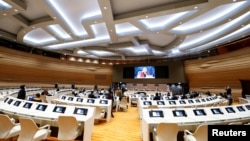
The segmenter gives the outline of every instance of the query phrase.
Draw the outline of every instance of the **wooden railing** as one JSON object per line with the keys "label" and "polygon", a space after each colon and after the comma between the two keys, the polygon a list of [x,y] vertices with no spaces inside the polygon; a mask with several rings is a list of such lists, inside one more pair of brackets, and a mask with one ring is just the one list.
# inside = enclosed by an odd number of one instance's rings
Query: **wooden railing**
{"label": "wooden railing", "polygon": [[250,47],[247,47],[240,50],[221,55],[206,58],[195,60],[185,61],[184,65],[185,72],[188,80],[189,86],[191,91],[197,91],[204,92],[208,91],[213,92],[218,94],[225,91],[225,86],[230,86],[232,89],[232,95],[235,100],[242,96],[242,90],[240,80],[250,80]]}

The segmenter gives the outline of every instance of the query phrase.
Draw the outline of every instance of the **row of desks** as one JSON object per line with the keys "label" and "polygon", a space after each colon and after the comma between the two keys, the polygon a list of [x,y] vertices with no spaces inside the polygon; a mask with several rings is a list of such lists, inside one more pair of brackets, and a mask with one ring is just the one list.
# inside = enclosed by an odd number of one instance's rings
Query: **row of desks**
{"label": "row of desks", "polygon": [[60,115],[65,115],[72,116],[76,117],[77,121],[81,123],[82,123],[83,132],[83,140],[86,141],[91,141],[91,137],[93,129],[94,123],[95,108],[94,107],[86,106],[64,105],[59,105],[47,103],[43,103],[24,100],[22,100],[9,96],[4,101],[0,101],[0,110],[1,112],[9,115],[15,117],[25,116],[26,117],[30,117],[41,122],[45,121],[51,123],[51,124],[56,123],[57,120]]}
{"label": "row of desks", "polygon": [[150,133],[152,133],[152,129],[162,122],[173,122],[178,124],[180,129],[178,130],[190,129],[188,130],[193,130],[197,127],[195,126],[202,123],[213,124],[226,124],[230,122],[237,121],[249,122],[250,120],[250,103],[245,104],[229,106],[211,107],[188,108],[169,108],[147,109],[142,109],[141,129],[143,141],[150,141]]}

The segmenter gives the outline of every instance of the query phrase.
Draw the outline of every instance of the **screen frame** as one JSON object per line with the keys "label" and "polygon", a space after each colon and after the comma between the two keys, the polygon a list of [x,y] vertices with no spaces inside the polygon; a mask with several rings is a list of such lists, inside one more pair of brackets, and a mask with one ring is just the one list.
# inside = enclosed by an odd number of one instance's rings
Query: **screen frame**
{"label": "screen frame", "polygon": [[[149,66],[134,66],[134,79],[156,79],[156,73],[155,66],[151,65],[147,65]],[[138,73],[143,72],[143,71],[144,67],[148,73],[150,76],[151,77],[137,77],[141,74]]]}
{"label": "screen frame", "polygon": [[[187,115],[185,111],[186,110],[172,110],[174,116],[177,117],[186,117]],[[179,114],[180,113],[182,114]]]}
{"label": "screen frame", "polygon": [[179,103],[182,104],[186,104],[186,101],[184,100],[179,100]]}
{"label": "screen frame", "polygon": [[98,103],[103,104],[108,104],[108,100],[100,100],[100,102]]}
{"label": "screen frame", "polygon": [[[53,112],[58,113],[64,113],[66,109],[66,107],[62,106],[55,106],[53,110]],[[60,111],[56,110],[58,109],[62,109]]]}
{"label": "screen frame", "polygon": [[29,102],[25,102],[25,105],[24,103],[23,108],[31,109],[30,108],[32,107],[33,103]]}
{"label": "screen frame", "polygon": [[[43,111],[45,111],[47,109],[48,105],[41,104],[38,104],[37,108],[36,106],[36,110]],[[40,107],[43,107],[41,110]]]}
{"label": "screen frame", "polygon": [[76,102],[83,102],[83,98],[78,97],[76,100]]}
{"label": "screen frame", "polygon": [[10,104],[14,101],[13,99],[9,99],[7,103]]}
{"label": "screen frame", "polygon": [[211,110],[214,115],[220,114],[224,114],[223,113],[220,108],[212,108]]}
{"label": "screen frame", "polygon": [[87,99],[87,103],[95,103],[95,99]]}
{"label": "screen frame", "polygon": [[[206,113],[204,109],[194,109],[193,111],[196,116],[206,116]],[[201,112],[201,114],[197,113],[200,112]]]}
{"label": "screen frame", "polygon": [[157,105],[165,105],[165,102],[163,101],[157,101]]}
{"label": "screen frame", "polygon": [[244,106],[236,106],[236,107],[240,113],[241,112],[246,111],[243,107]]}
{"label": "screen frame", "polygon": [[5,104],[9,99],[8,96],[4,101]]}
{"label": "screen frame", "polygon": [[189,98],[188,103],[192,104],[190,103],[194,103],[194,101],[190,99]]}
{"label": "screen frame", "polygon": [[[149,117],[164,117],[164,114],[162,110],[151,110],[151,111],[149,111]],[[157,113],[155,114],[155,113]],[[158,114],[156,115],[156,114]]]}
{"label": "screen frame", "polygon": [[171,105],[176,105],[176,101],[170,100],[169,103]]}
{"label": "screen frame", "polygon": [[149,106],[147,105],[152,105],[152,102],[150,101],[143,101],[143,105]]}
{"label": "screen frame", "polygon": [[250,105],[245,105],[246,109],[249,110],[250,110]]}
{"label": "screen frame", "polygon": [[234,111],[233,107],[225,107],[226,111],[229,113],[235,113],[235,109]]}
{"label": "screen frame", "polygon": [[[83,108],[75,107],[73,114],[80,115],[85,115],[85,117],[88,113],[88,109],[87,108]],[[77,111],[81,110],[83,112],[80,113]]]}
{"label": "screen frame", "polygon": [[17,107],[21,104],[21,101],[17,100],[18,101],[15,101],[13,105]]}

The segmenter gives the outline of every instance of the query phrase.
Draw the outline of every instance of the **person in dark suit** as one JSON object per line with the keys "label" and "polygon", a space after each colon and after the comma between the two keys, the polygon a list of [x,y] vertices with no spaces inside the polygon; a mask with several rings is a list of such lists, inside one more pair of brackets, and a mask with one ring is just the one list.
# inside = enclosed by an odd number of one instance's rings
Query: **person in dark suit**
{"label": "person in dark suit", "polygon": [[114,98],[112,88],[109,88],[107,96],[107,99],[112,100],[112,106],[111,113],[111,117],[114,118],[113,111],[113,106],[115,106],[114,103]]}
{"label": "person in dark suit", "polygon": [[232,99],[231,95],[227,95],[228,105],[232,105],[233,103],[233,97]]}
{"label": "person in dark suit", "polygon": [[21,85],[20,88],[20,89],[17,96],[18,99],[22,99],[25,100],[26,98],[26,94],[25,85]]}
{"label": "person in dark suit", "polygon": [[226,95],[231,95],[232,90],[231,90],[230,86],[228,86],[224,89],[226,90]]}
{"label": "person in dark suit", "polygon": [[90,91],[92,92],[88,95],[88,98],[96,98],[95,94],[94,96],[94,91]]}
{"label": "person in dark suit", "polygon": [[156,93],[153,99],[154,100],[161,100],[161,95],[158,93]]}

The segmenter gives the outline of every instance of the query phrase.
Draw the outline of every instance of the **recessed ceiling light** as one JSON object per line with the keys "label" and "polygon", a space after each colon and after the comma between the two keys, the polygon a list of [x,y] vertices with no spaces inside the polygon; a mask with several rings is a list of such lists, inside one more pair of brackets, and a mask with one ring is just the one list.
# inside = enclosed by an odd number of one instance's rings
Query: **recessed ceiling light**
{"label": "recessed ceiling light", "polygon": [[194,9],[198,9],[197,5],[195,8],[194,6]]}
{"label": "recessed ceiling light", "polygon": [[16,12],[18,12],[18,10],[16,9],[13,10]]}
{"label": "recessed ceiling light", "polygon": [[148,18],[148,16],[145,16],[145,18]]}
{"label": "recessed ceiling light", "polygon": [[104,9],[106,10],[107,8],[105,5]]}

